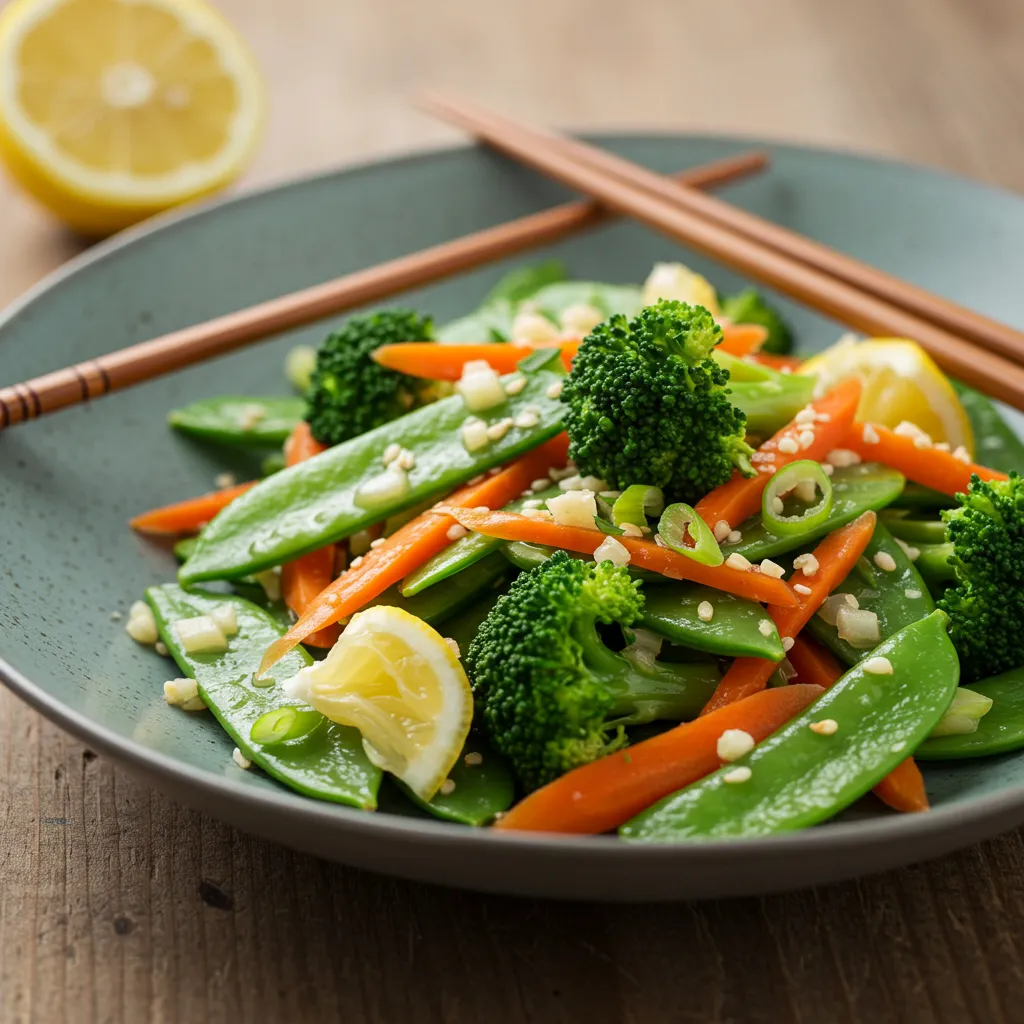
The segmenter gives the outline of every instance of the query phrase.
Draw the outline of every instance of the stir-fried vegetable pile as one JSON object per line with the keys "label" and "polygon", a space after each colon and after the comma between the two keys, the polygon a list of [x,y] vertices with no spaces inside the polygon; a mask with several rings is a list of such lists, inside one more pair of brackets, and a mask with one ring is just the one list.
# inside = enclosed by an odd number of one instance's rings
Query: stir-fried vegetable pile
{"label": "stir-fried vegetable pile", "polygon": [[642,287],[566,281],[558,263],[515,271],[471,314],[435,330],[429,315],[392,309],[348,319],[315,353],[302,351],[288,362],[299,396],[205,398],[171,414],[170,423],[197,442],[247,449],[267,475],[140,515],[134,529],[178,538],[179,582],[152,588],[132,607],[127,630],[141,644],[164,644],[185,676],[165,683],[164,700],[189,712],[211,711],[232,740],[237,768],[257,767],[302,794],[372,810],[388,777],[421,812],[450,822],[507,829],[619,834],[629,842],[760,835],[824,822],[867,792],[901,812],[927,809],[927,787],[918,760],[981,756],[1024,747],[1024,497],[1024,448],[991,400],[947,379],[909,339],[843,342],[803,364],[782,314],[753,288],[722,298],[705,278],[677,264],[658,264]]}

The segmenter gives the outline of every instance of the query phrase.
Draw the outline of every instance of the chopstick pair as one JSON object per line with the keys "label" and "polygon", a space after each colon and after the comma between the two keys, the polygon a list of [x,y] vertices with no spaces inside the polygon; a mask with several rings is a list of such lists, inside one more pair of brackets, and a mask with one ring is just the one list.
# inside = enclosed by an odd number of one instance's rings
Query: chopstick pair
{"label": "chopstick pair", "polygon": [[[599,224],[613,215],[594,201],[576,201],[496,226],[296,292],[186,328],[0,390],[0,429],[119,390],[228,352],[272,335],[555,241]],[[769,162],[765,153],[749,152],[681,172],[679,178],[692,188],[708,188],[732,182],[762,170]]]}
{"label": "chopstick pair", "polygon": [[496,149],[601,202],[604,206],[639,220],[663,234],[866,334],[908,336],[928,350],[940,365],[959,378],[1022,410],[1024,403],[1024,333],[951,302],[712,197],[703,196],[663,176],[593,146],[522,125],[463,99],[428,93],[420,102],[426,110],[468,131]]}

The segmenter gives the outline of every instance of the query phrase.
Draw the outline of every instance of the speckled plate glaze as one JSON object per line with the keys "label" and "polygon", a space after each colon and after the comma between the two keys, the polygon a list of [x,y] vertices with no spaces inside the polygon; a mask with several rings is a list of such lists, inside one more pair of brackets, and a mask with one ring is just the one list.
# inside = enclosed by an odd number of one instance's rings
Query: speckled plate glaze
{"label": "speckled plate glaze", "polygon": [[[131,535],[124,522],[142,509],[209,489],[217,472],[234,468],[219,452],[174,435],[164,425],[165,412],[187,401],[220,393],[271,393],[282,390],[282,355],[297,341],[317,342],[325,330],[317,326],[0,434],[0,676],[17,694],[85,742],[184,802],[244,829],[295,847],[376,871],[478,890],[600,900],[697,898],[769,892],[843,879],[938,855],[1024,822],[1024,754],[924,768],[935,809],[927,815],[897,816],[865,804],[836,824],[765,840],[643,848],[610,839],[517,838],[382,812],[369,814],[308,800],[231,763],[231,743],[212,721],[176,713],[161,698],[170,663],[133,643],[111,616],[176,569],[168,551]],[[486,151],[460,150],[418,156],[307,180],[167,218],[98,247],[43,283],[0,320],[0,382],[7,384],[564,200],[564,191]],[[1018,326],[1024,326],[1024,296],[1018,280],[1024,201],[1008,194],[928,171],[844,154],[775,146],[772,171],[727,191],[731,201]],[[683,258],[729,289],[738,279],[634,224],[620,223],[552,248],[576,276],[615,281],[640,281],[655,259]],[[634,159],[666,172],[723,156],[750,144],[725,138],[631,136],[599,140]],[[490,267],[404,297],[443,320],[470,309],[505,266]],[[834,340],[840,328],[803,310],[789,307],[803,345],[818,348]]]}

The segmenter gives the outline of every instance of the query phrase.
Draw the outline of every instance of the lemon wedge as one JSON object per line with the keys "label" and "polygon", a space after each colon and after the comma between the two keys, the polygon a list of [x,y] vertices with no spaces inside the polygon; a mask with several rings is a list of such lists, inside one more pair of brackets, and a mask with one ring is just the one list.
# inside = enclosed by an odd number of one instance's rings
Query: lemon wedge
{"label": "lemon wedge", "polygon": [[282,684],[288,695],[305,701],[331,720],[359,729],[366,752],[372,763],[398,777],[419,797],[428,802],[445,781],[461,752],[472,722],[473,700],[468,679],[453,649],[441,635],[416,616],[396,607],[376,606],[355,615],[325,659],[301,670],[296,676]]}
{"label": "lemon wedge", "polygon": [[69,226],[88,235],[105,235],[167,208],[213,192],[233,180],[247,163],[261,130],[266,102],[260,74],[244,42],[227,21],[203,0],[15,0],[0,13],[0,156],[16,180]]}
{"label": "lemon wedge", "polygon": [[691,305],[703,305],[717,320],[721,315],[716,289],[707,279],[680,263],[657,262],[653,267],[642,287],[642,306],[652,305],[662,299],[683,301]]}
{"label": "lemon wedge", "polygon": [[863,383],[863,392],[857,415],[860,420],[895,428],[902,420],[914,423],[938,442],[946,442],[954,448],[963,445],[969,453],[974,451],[974,440],[969,418],[950,382],[928,354],[915,342],[909,339],[884,337],[860,341],[850,338],[844,339],[803,363],[799,372],[819,376],[819,390],[828,390],[844,379],[857,376]]}

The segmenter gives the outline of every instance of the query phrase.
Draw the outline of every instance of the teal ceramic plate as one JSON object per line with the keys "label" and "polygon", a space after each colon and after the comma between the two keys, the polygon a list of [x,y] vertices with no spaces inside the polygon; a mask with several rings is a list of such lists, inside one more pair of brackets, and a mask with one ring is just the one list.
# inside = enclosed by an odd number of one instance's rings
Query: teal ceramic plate
{"label": "teal ceramic plate", "polygon": [[[209,489],[225,465],[220,453],[172,434],[163,423],[166,411],[203,396],[280,391],[282,355],[298,340],[316,342],[325,331],[317,326],[0,434],[0,675],[17,694],[95,749],[139,773],[181,801],[260,835],[353,865],[428,881],[501,892],[609,900],[702,897],[766,892],[842,879],[940,854],[1024,822],[1024,754],[965,764],[925,766],[934,812],[900,817],[872,809],[843,822],[768,840],[643,848],[609,839],[517,838],[385,813],[365,814],[303,798],[231,763],[231,742],[212,722],[169,710],[160,693],[172,664],[133,643],[111,615],[175,571],[170,553],[130,534],[125,521],[137,511]],[[99,247],[46,281],[0,321],[0,383],[11,383],[228,311],[553,204],[565,198],[564,191],[488,152],[461,150],[414,157],[296,183],[177,216]],[[847,155],[778,146],[771,172],[728,190],[730,200],[1019,327],[1024,325],[1024,295],[1019,284],[1019,247],[1024,234],[1024,200],[929,171]],[[739,281],[634,224],[622,222],[553,248],[577,277],[639,282],[656,259],[683,258],[729,290]],[[617,137],[600,140],[632,158],[667,172],[723,156],[749,144],[720,138]],[[406,297],[443,320],[469,310],[504,267],[490,267]],[[819,348],[835,339],[840,328],[803,310],[790,309],[803,344]]]}

